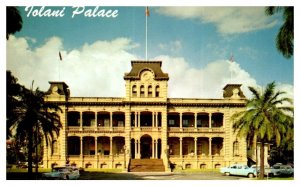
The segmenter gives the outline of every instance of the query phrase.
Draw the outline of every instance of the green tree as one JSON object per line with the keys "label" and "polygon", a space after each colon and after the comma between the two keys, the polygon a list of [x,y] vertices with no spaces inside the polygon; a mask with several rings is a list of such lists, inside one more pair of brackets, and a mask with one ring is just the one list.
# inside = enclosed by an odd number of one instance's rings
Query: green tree
{"label": "green tree", "polygon": [[33,178],[32,169],[33,156],[33,152],[35,148],[41,142],[40,138],[41,133],[46,141],[46,144],[59,134],[59,131],[62,126],[60,120],[58,113],[61,109],[58,105],[44,101],[45,92],[40,91],[37,87],[34,91],[32,86],[30,90],[26,89],[22,89],[18,103],[14,106],[13,111],[13,117],[11,117],[7,120],[7,124],[11,130],[15,131],[15,137],[17,141],[22,141],[26,142],[27,146],[28,154],[27,158],[28,164],[28,175],[31,180]]}
{"label": "green tree", "polygon": [[246,110],[235,114],[232,117],[233,121],[233,125],[234,131],[238,133],[238,135],[245,137],[251,143],[255,143],[260,142],[261,146],[260,159],[260,174],[259,178],[263,180],[264,174],[264,144],[267,143],[274,142],[278,147],[281,143],[282,139],[287,140],[293,137],[293,106],[284,106],[283,104],[287,103],[292,104],[292,100],[290,98],[284,97],[285,92],[281,91],[275,91],[275,83],[273,82],[266,86],[265,90],[260,94],[259,91],[252,87],[249,87],[249,89],[253,95],[253,98],[247,100],[246,106]]}
{"label": "green tree", "polygon": [[279,12],[283,12],[283,21],[284,21],[281,27],[280,28],[276,38],[276,45],[277,49],[281,52],[283,56],[287,58],[291,58],[293,56],[294,44],[294,7],[276,7],[272,6],[274,7],[266,7],[265,9],[265,13],[270,16],[274,15],[274,14]]}
{"label": "green tree", "polygon": [[19,11],[17,8],[18,7],[7,6],[6,9],[6,37],[7,41],[9,39],[9,35],[14,34],[22,29],[23,23],[23,21]]}

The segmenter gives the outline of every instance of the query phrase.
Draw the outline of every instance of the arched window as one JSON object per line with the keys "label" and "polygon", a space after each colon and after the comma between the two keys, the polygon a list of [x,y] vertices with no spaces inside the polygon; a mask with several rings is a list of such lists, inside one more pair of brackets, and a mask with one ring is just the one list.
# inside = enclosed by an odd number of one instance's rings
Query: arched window
{"label": "arched window", "polygon": [[56,140],[52,141],[52,154],[58,154],[58,144]]}
{"label": "arched window", "polygon": [[160,97],[160,93],[159,95],[160,91],[159,85],[157,85],[155,89],[155,97]]}
{"label": "arched window", "polygon": [[152,86],[150,84],[148,87],[148,97],[152,97]]}
{"label": "arched window", "polygon": [[233,144],[233,155],[235,156],[239,156],[239,142],[237,141],[236,140]]}
{"label": "arched window", "polygon": [[140,97],[145,97],[145,93],[144,86],[143,84],[140,88]]}
{"label": "arched window", "polygon": [[133,85],[132,88],[132,97],[137,97],[137,89],[136,85]]}

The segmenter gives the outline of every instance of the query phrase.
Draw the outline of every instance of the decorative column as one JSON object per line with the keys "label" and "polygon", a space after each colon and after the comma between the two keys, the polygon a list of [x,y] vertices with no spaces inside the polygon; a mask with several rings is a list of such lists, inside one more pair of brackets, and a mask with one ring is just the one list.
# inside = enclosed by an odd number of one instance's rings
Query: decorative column
{"label": "decorative column", "polygon": [[135,112],[135,118],[134,123],[135,121],[134,125],[136,129],[137,126],[137,112]]}
{"label": "decorative column", "polygon": [[82,129],[83,123],[83,119],[82,112],[80,112],[80,131],[84,130]]}
{"label": "decorative column", "polygon": [[155,140],[155,157],[157,160],[158,156],[158,140]]}
{"label": "decorative column", "polygon": [[194,153],[196,160],[197,158],[197,137],[195,137],[194,140]]}
{"label": "decorative column", "polygon": [[179,138],[180,142],[180,158],[182,158],[182,139],[183,141],[182,137]]}
{"label": "decorative column", "polygon": [[158,112],[156,112],[155,123],[156,123],[156,127],[158,127]]}
{"label": "decorative column", "polygon": [[197,113],[195,113],[194,116],[195,117],[194,120],[194,128],[197,129]]}
{"label": "decorative column", "polygon": [[110,137],[110,156],[114,155],[113,154],[112,150],[113,148],[113,137]]}
{"label": "decorative column", "polygon": [[84,137],[80,136],[80,156],[81,162],[81,166],[84,167],[83,164],[83,138]]}
{"label": "decorative column", "polygon": [[209,128],[211,128],[211,119],[212,115],[213,114],[209,113]]}
{"label": "decorative column", "polygon": [[98,152],[97,139],[97,135],[95,138],[95,158],[96,164],[96,168],[98,168]]}
{"label": "decorative column", "polygon": [[209,156],[213,155],[212,154],[212,138],[209,138]]}
{"label": "decorative column", "polygon": [[95,131],[97,131],[97,124],[98,126],[97,119],[97,110],[95,113],[95,124],[94,128],[95,126]]}
{"label": "decorative column", "polygon": [[113,112],[110,112],[110,130],[112,130],[113,126]]}
{"label": "decorative column", "polygon": [[180,113],[180,131],[182,131],[182,113]]}
{"label": "decorative column", "polygon": [[140,130],[140,114],[142,113],[138,112],[138,127]]}
{"label": "decorative column", "polygon": [[138,144],[137,140],[134,141],[135,153],[135,159],[137,159],[137,153],[138,155],[137,150],[137,144]]}
{"label": "decorative column", "polygon": [[140,142],[138,139],[138,157],[140,160],[141,155],[141,151]]}
{"label": "decorative column", "polygon": [[156,127],[155,126],[155,112],[152,112],[152,128]]}
{"label": "decorative column", "polygon": [[154,159],[154,155],[155,145],[155,140],[152,140],[152,159]]}

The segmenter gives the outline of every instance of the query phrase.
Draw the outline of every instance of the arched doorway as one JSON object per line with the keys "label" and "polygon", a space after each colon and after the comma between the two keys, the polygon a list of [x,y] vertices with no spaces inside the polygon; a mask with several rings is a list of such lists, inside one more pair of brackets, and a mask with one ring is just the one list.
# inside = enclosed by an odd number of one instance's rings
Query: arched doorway
{"label": "arched doorway", "polygon": [[151,136],[147,135],[143,135],[140,140],[141,144],[140,142],[141,146],[141,152],[140,150],[141,159],[150,159],[152,154],[152,140]]}

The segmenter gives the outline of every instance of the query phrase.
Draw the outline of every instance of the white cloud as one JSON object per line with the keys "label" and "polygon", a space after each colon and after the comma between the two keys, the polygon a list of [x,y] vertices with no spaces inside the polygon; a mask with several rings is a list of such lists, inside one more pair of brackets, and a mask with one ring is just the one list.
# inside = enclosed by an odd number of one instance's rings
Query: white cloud
{"label": "white cloud", "polygon": [[176,17],[182,19],[195,19],[199,20],[204,23],[211,23],[215,24],[219,33],[226,34],[230,34],[243,33],[263,29],[270,28],[276,25],[277,21],[273,20],[273,18],[266,16],[264,12],[264,7],[162,7],[155,10],[159,13],[167,16],[171,16]]}
{"label": "white cloud", "polygon": [[182,48],[182,43],[178,40],[174,40],[176,41],[169,41],[171,42],[164,44],[166,43],[161,43],[158,45],[159,49],[166,51],[175,52],[177,52],[181,50]]}
{"label": "white cloud", "polygon": [[[19,79],[19,82],[29,88],[33,79],[36,85],[43,90],[48,90],[49,86],[48,81],[64,81],[69,85],[71,92],[71,96],[78,96],[87,97],[91,96],[100,97],[121,97],[125,96],[125,82],[123,79],[124,73],[130,71],[131,65],[130,61],[138,59],[136,55],[130,53],[130,49],[137,47],[137,44],[126,38],[119,38],[109,41],[97,41],[91,44],[86,44],[80,48],[67,51],[63,50],[63,43],[61,39],[57,37],[53,37],[47,40],[42,46],[35,49],[30,48],[27,39],[11,36],[9,41],[7,41],[7,69],[12,71],[13,75]],[[170,79],[168,89],[170,97],[197,98],[222,98],[222,89],[228,83],[232,83],[243,84],[242,89],[247,97],[251,96],[248,90],[247,86],[259,87],[255,79],[236,62],[231,62],[227,60],[218,60],[210,63],[202,69],[192,68],[184,58],[167,56],[158,56],[154,59],[163,61],[162,67],[164,72],[169,74]],[[293,97],[293,85],[278,83],[278,89],[287,91],[289,97]],[[63,60],[59,60],[58,51],[61,51]]]}
{"label": "white cloud", "polygon": [[[48,40],[40,47],[33,50],[29,48],[27,39],[21,38],[16,38],[13,35],[7,43],[7,69],[12,71],[13,75],[19,79],[19,83],[23,84],[27,87],[29,87],[33,79],[36,86],[43,90],[48,90],[49,86],[48,81],[64,81],[69,85],[71,92],[71,96],[125,96],[125,86],[123,78],[124,72],[128,72],[130,69],[130,60],[137,58],[127,51],[137,46],[137,44],[133,43],[127,38],[120,38],[110,41],[97,41],[89,45],[86,44],[78,50],[74,49],[70,51],[63,50],[62,39],[55,37],[53,37]],[[63,60],[59,61],[59,51],[61,51]]]}

